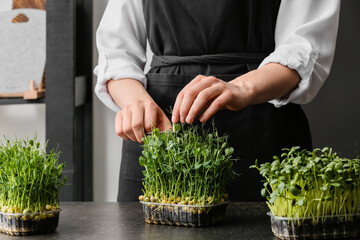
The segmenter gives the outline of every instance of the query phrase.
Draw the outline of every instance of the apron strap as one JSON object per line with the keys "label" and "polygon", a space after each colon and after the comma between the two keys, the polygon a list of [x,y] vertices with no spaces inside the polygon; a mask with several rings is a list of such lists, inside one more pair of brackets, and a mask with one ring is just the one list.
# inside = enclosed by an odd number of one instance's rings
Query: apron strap
{"label": "apron strap", "polygon": [[258,66],[263,60],[263,59],[269,55],[265,53],[222,53],[220,54],[216,54],[193,56],[172,56],[168,55],[160,56],[154,55],[151,64],[151,68],[158,67],[162,67],[174,65],[187,64],[242,64],[246,64],[254,66]]}

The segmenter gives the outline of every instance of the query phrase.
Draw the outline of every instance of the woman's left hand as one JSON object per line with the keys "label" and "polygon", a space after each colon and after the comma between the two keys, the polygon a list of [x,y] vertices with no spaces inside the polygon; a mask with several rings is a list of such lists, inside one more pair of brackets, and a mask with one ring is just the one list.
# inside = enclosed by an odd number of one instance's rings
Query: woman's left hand
{"label": "woman's left hand", "polygon": [[203,114],[199,118],[202,123],[208,120],[218,111],[222,109],[228,109],[233,111],[237,111],[242,109],[250,103],[250,97],[253,90],[251,86],[247,86],[245,85],[241,86],[226,82],[217,78],[212,76],[208,77],[201,75],[199,75],[186,85],[178,95],[175,103],[172,115],[172,122],[177,123],[179,120],[184,123],[192,123],[200,111],[203,110]]}

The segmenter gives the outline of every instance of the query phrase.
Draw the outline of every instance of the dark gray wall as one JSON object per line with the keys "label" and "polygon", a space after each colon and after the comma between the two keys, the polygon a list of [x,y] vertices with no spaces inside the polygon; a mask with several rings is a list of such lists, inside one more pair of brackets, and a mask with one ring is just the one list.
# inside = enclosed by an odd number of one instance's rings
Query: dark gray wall
{"label": "dark gray wall", "polygon": [[334,150],[343,156],[350,157],[356,157],[360,155],[360,58],[360,0],[344,0],[341,5],[340,22],[336,52],[331,73],[325,84],[314,101],[304,106],[306,112],[309,120],[313,138],[313,143],[314,147],[322,147],[326,146],[333,147]]}

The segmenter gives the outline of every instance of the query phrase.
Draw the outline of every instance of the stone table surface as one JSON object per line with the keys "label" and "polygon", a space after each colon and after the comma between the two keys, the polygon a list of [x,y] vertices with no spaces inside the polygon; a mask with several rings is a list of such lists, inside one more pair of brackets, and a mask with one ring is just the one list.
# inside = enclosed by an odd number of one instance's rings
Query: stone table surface
{"label": "stone table surface", "polygon": [[0,239],[13,240],[23,239],[27,240],[40,239],[45,239],[50,240],[54,239],[68,240],[72,239],[101,240],[121,239],[160,240],[172,240],[183,239],[188,240],[235,239],[247,240],[266,239],[278,239],[271,233],[270,218],[265,213],[269,210],[264,203],[229,203],[225,220],[216,226],[201,228],[160,225],[147,224],[144,220],[141,204],[137,202],[125,203],[104,203],[82,202],[64,202],[61,204],[62,210],[59,225],[55,233],[22,237],[9,236],[0,233]]}

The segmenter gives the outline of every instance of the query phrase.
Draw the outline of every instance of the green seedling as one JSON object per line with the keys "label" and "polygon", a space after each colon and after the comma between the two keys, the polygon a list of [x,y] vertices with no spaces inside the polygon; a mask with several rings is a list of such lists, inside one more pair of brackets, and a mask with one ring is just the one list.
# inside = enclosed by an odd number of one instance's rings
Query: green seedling
{"label": "green seedling", "polygon": [[232,158],[233,148],[228,146],[227,140],[227,136],[219,136],[218,132],[213,125],[213,129],[206,131],[203,126],[201,128],[193,125],[175,124],[171,130],[160,133],[159,129],[152,129],[152,133],[143,138],[144,143],[143,148],[142,155],[139,160],[141,166],[145,168],[143,172],[143,188],[144,195],[139,197],[140,200],[161,203],[166,203],[190,205],[203,205],[214,204],[224,202],[228,198],[225,187],[228,180],[235,175],[232,169],[234,161]]}
{"label": "green seedling", "polygon": [[261,191],[261,195],[266,197],[268,206],[274,216],[296,218],[310,217],[316,219],[322,219],[323,216],[332,215],[346,215],[359,213],[360,201],[360,161],[358,158],[354,159],[343,158],[332,152],[331,148],[316,149],[312,151],[302,150],[298,147],[294,147],[290,149],[285,149],[281,156],[282,157],[274,156],[274,161],[258,165],[257,161],[251,168],[256,168],[265,179],[263,183],[264,188]]}
{"label": "green seedling", "polygon": [[59,194],[60,188],[66,183],[66,177],[62,178],[62,171],[65,165],[58,162],[59,152],[55,150],[51,150],[48,154],[45,150],[46,146],[42,149],[37,138],[29,140],[19,140],[11,141],[6,138],[0,145],[0,207],[3,212],[6,210],[13,213],[32,213],[53,210],[59,208]]}

